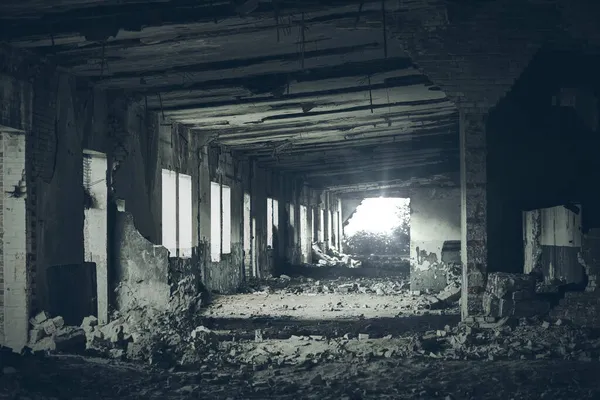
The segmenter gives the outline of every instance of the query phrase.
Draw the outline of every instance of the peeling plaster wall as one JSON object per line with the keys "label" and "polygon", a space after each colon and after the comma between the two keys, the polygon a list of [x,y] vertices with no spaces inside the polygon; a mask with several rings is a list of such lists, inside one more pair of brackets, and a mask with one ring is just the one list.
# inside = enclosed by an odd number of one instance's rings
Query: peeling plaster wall
{"label": "peeling plaster wall", "polygon": [[410,238],[411,290],[441,290],[447,285],[446,272],[446,266],[442,258],[442,250],[445,241],[461,241],[461,235],[461,194],[458,188],[425,188],[421,189],[412,189],[410,196],[411,217],[410,230]]}
{"label": "peeling plaster wall", "polygon": [[583,283],[585,269],[582,254],[581,212],[577,214],[562,206],[530,211],[525,213],[525,243],[526,255],[525,272],[530,272],[534,266],[539,266],[546,282],[550,283],[554,280],[558,280],[566,284],[575,283]]}
{"label": "peeling plaster wall", "polygon": [[113,286],[114,299],[113,303],[117,310],[124,310],[134,307],[146,307],[167,308],[170,294],[168,250],[159,245],[155,245],[143,237],[135,227],[132,214],[125,212],[117,212],[115,220],[115,247],[113,265],[115,266]]}

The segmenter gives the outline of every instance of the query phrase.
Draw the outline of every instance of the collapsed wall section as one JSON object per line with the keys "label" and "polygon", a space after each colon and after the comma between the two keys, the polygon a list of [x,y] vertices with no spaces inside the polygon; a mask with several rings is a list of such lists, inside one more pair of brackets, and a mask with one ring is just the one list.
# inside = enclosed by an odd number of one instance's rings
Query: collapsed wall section
{"label": "collapsed wall section", "polygon": [[457,249],[456,242],[461,240],[461,226],[460,222],[461,210],[461,194],[459,188],[420,188],[411,190],[410,197],[410,206],[411,210],[410,221],[410,280],[411,290],[418,291],[430,290],[435,291],[441,291],[447,286],[449,269],[456,264],[460,265],[460,259],[456,257]]}

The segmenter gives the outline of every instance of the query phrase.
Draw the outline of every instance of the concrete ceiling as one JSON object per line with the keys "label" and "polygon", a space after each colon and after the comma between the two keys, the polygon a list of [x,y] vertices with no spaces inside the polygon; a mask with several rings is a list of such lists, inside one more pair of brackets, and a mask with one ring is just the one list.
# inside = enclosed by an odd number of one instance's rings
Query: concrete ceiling
{"label": "concrete ceiling", "polygon": [[145,96],[148,107],[243,156],[251,157],[266,167],[276,167],[305,177],[311,185],[340,191],[365,190],[366,186],[420,184],[454,181],[458,167],[458,119],[455,107],[413,64],[386,28],[384,33],[383,10],[416,7],[420,1],[286,1],[282,0],[230,1],[169,0],[3,0],[0,6],[0,40],[45,55],[56,63],[108,90],[125,90]]}

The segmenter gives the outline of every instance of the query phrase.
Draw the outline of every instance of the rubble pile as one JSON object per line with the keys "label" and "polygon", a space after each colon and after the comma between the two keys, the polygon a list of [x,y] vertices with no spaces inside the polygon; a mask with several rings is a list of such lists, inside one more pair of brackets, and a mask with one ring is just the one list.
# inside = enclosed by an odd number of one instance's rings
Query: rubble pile
{"label": "rubble pile", "polygon": [[86,335],[84,330],[78,327],[66,326],[64,320],[60,315],[53,318],[46,312],[42,311],[29,320],[31,327],[29,334],[30,339],[29,346],[33,351],[52,351],[78,353],[83,352],[86,346]]}
{"label": "rubble pile", "polygon": [[317,265],[324,266],[333,266],[331,267],[339,266],[353,268],[357,268],[361,267],[362,263],[352,258],[348,255],[339,252],[335,249],[330,248],[327,255],[321,248],[318,243],[313,243],[312,248],[312,256]]}
{"label": "rubble pile", "polygon": [[215,354],[219,343],[215,334],[201,325],[199,319],[202,296],[195,287],[192,278],[186,278],[179,282],[171,296],[168,308],[160,309],[145,306],[136,307],[120,312],[115,312],[108,324],[100,326],[95,316],[85,317],[80,327],[65,326],[62,317],[51,318],[48,313],[43,312],[31,319],[30,346],[34,351],[43,351],[73,353],[81,353],[85,351],[97,355],[118,359],[138,360],[165,367],[183,363],[190,363],[200,358],[206,358],[209,353]]}
{"label": "rubble pile", "polygon": [[351,335],[347,334],[340,338],[329,338],[317,335],[305,336],[293,336],[286,340],[271,340],[258,343],[252,342],[229,343],[227,362],[232,363],[250,364],[255,366],[308,364],[313,365],[321,362],[383,359],[416,358],[436,359],[449,361],[458,360],[524,360],[557,359],[587,361],[600,361],[600,335],[596,332],[575,327],[558,320],[551,322],[538,319],[512,319],[506,318],[499,320],[482,318],[481,322],[462,323],[454,327],[446,326],[444,330],[429,331],[422,334],[405,337],[395,337],[391,335],[373,340],[368,334]]}
{"label": "rubble pile", "polygon": [[485,315],[496,317],[506,317],[511,316],[518,317],[531,317],[535,315],[542,315],[548,313],[550,309],[550,303],[536,295],[536,281],[532,275],[504,273],[497,272],[489,274],[486,288],[483,298],[483,307]]}
{"label": "rubble pile", "polygon": [[373,294],[382,296],[387,295],[400,295],[409,293],[409,281],[403,279],[377,278],[361,278],[339,277],[335,279],[317,279],[304,277],[300,276],[296,277],[291,277],[283,274],[278,277],[274,277],[252,282],[247,288],[251,293],[280,294],[299,294],[303,293],[314,294],[332,293],[349,294],[353,293],[366,294]]}
{"label": "rubble pile", "polygon": [[481,321],[461,323],[456,327],[447,327],[442,331],[432,331],[420,336],[416,337],[411,347],[413,355],[449,360],[473,360],[544,359],[548,358],[585,361],[600,360],[600,335],[598,331],[584,329],[567,324],[562,320],[548,321],[537,317],[530,319],[525,318],[517,319],[506,317],[496,321],[487,317]]}

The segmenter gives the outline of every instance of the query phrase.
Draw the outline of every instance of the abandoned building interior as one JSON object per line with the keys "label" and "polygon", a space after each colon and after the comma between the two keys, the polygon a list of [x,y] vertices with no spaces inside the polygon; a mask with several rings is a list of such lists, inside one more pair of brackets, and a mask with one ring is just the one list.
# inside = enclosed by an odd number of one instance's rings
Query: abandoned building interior
{"label": "abandoned building interior", "polygon": [[[583,0],[367,0],[363,1],[319,0],[3,0],[0,4],[0,388],[22,398],[114,398],[517,399],[600,399],[600,386],[593,372],[600,362],[600,295],[595,286],[600,267],[600,118],[600,3]],[[390,234],[395,216],[383,201],[401,198],[407,213],[400,236]],[[372,237],[386,243],[354,250]],[[361,228],[349,228],[370,208]],[[387,234],[369,234],[387,223]]]}

